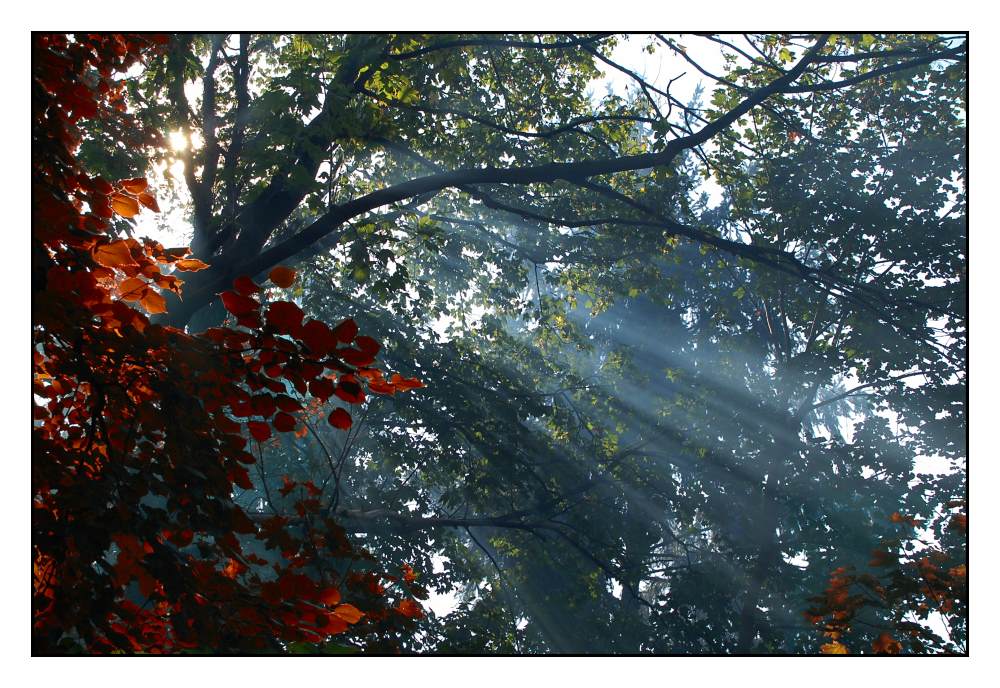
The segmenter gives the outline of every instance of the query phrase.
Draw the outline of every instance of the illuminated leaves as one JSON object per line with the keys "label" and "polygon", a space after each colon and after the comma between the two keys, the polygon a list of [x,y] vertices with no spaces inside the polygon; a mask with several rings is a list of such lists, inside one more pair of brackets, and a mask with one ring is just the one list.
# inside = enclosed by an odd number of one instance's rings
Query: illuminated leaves
{"label": "illuminated leaves", "polygon": [[848,650],[846,646],[837,641],[821,645],[820,650],[821,654],[834,655],[845,655],[849,654]]}
{"label": "illuminated leaves", "polygon": [[283,266],[279,266],[272,269],[269,274],[269,278],[271,282],[280,287],[285,288],[290,287],[294,281],[296,273],[294,269]]}
{"label": "illuminated leaves", "polygon": [[177,261],[174,265],[176,269],[183,271],[198,271],[206,269],[210,266],[209,265],[200,260],[191,258],[186,258]]}
{"label": "illuminated leaves", "polygon": [[331,611],[337,617],[350,624],[356,624],[365,614],[351,604],[340,604]]}
{"label": "illuminated leaves", "polygon": [[93,251],[93,260],[103,266],[112,268],[135,265],[128,242],[124,240],[117,241],[98,245]]}
{"label": "illuminated leaves", "polygon": [[156,199],[153,195],[148,193],[139,193],[137,199],[141,204],[154,212],[161,212]]}
{"label": "illuminated leaves", "polygon": [[128,179],[119,181],[119,184],[123,190],[133,195],[137,195],[146,191],[148,186],[147,180],[143,178],[136,178],[134,179]]}
{"label": "illuminated leaves", "polygon": [[167,309],[166,301],[162,295],[152,289],[147,289],[140,302],[149,314],[165,313]]}
{"label": "illuminated leaves", "polygon": [[148,285],[144,280],[137,278],[128,278],[119,285],[119,292],[121,300],[130,301],[138,301],[142,299],[148,289]]}
{"label": "illuminated leaves", "polygon": [[140,207],[138,202],[134,197],[119,193],[113,193],[110,198],[111,206],[116,213],[126,218],[131,218],[138,214]]}

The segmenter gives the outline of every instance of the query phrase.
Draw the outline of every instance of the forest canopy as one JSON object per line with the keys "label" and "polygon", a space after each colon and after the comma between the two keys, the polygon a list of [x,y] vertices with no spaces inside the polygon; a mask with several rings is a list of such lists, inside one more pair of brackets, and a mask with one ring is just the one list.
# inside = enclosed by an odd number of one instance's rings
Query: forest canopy
{"label": "forest canopy", "polygon": [[963,34],[37,34],[32,35],[32,636],[34,653],[859,654],[963,654],[967,652],[967,36]]}

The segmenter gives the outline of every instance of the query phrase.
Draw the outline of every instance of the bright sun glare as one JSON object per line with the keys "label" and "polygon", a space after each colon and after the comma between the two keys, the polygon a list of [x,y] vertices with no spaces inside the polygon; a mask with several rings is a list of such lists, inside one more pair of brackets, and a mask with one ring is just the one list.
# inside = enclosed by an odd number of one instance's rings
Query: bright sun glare
{"label": "bright sun glare", "polygon": [[171,149],[175,151],[182,151],[186,149],[188,145],[188,140],[184,133],[180,131],[174,131],[169,134],[169,141]]}

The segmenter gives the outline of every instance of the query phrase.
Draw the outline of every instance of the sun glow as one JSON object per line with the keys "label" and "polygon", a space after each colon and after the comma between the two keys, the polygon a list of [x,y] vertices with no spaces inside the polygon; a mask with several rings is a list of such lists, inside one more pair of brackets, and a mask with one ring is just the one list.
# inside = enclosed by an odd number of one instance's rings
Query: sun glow
{"label": "sun glow", "polygon": [[179,131],[174,131],[169,134],[169,142],[170,146],[173,151],[182,151],[188,148],[188,140],[184,133],[178,130]]}

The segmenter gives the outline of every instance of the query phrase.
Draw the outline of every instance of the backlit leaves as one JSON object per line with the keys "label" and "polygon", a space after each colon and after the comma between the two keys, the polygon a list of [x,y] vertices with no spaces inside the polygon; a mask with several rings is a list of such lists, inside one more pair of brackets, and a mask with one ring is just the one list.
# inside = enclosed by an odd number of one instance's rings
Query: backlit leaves
{"label": "backlit leaves", "polygon": [[140,209],[138,201],[134,198],[125,194],[115,193],[111,195],[111,205],[115,212],[124,217],[131,218],[138,214]]}
{"label": "backlit leaves", "polygon": [[94,261],[107,267],[121,267],[135,264],[127,241],[123,240],[110,243],[104,243],[97,246],[93,251]]}

